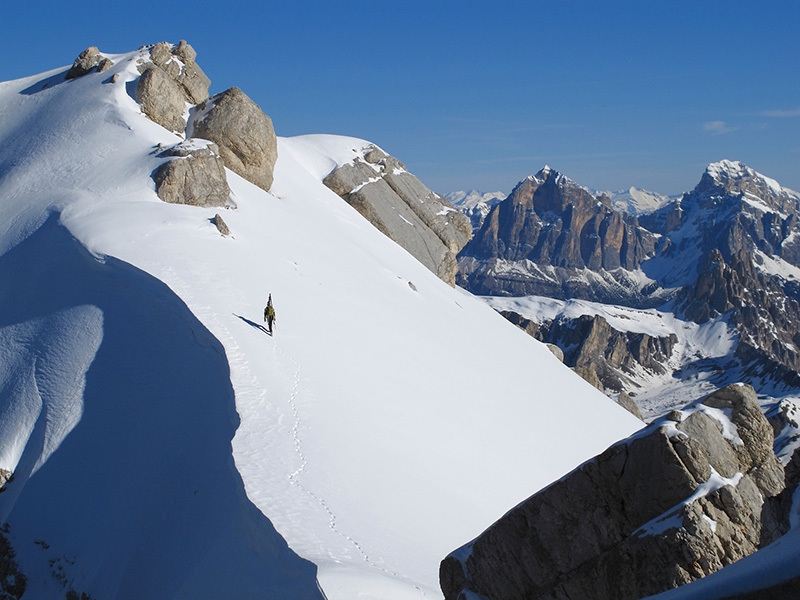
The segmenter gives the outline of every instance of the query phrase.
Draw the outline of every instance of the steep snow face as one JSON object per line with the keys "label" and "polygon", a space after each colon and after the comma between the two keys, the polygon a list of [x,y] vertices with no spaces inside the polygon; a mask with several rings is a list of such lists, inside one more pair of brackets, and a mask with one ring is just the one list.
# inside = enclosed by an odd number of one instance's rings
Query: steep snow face
{"label": "steep snow face", "polygon": [[[561,365],[548,351],[469,294],[444,284],[321,183],[326,172],[362,153],[368,142],[327,135],[280,140],[274,184],[269,194],[228,171],[232,209],[223,213],[232,235],[223,238],[211,222],[214,210],[166,204],[157,199],[150,175],[160,162],[156,148],[182,139],[146,119],[132,97],[139,53],[113,56],[113,69],[64,82],[64,69],[0,85],[0,270],[9,284],[0,293],[2,365],[0,369],[0,467],[18,469],[0,502],[22,570],[30,575],[31,597],[62,597],[67,588],[99,597],[319,597],[317,578],[328,598],[437,598],[440,558],[476,535],[513,505],[637,428],[639,422]],[[278,311],[275,336],[266,334],[261,315],[269,292]],[[483,356],[480,376],[468,357]]]}

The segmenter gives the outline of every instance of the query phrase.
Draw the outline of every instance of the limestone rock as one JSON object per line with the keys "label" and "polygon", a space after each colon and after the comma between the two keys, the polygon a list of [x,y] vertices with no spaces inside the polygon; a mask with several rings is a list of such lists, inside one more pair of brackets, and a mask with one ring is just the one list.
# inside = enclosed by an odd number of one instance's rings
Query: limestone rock
{"label": "limestone rock", "polygon": [[[635,271],[645,259],[655,254],[656,236],[640,227],[636,218],[613,209],[607,196],[595,197],[585,189],[556,171],[547,167],[519,183],[507,198],[492,208],[480,229],[459,255],[462,285],[474,293],[490,295],[544,295],[561,298],[570,297],[591,298],[597,301],[619,301],[626,304],[662,304],[663,298],[646,298],[647,294],[632,277],[627,281],[623,272],[615,276],[612,272],[619,270]],[[584,268],[599,274],[592,280],[579,275]],[[496,267],[508,263],[519,266],[510,272]],[[540,268],[526,268],[526,261],[534,263]],[[549,267],[546,276],[541,275],[540,267]]]}
{"label": "limestone rock", "polygon": [[225,206],[230,192],[223,163],[220,159],[217,146],[207,140],[189,139],[163,152],[163,156],[173,158],[159,167],[153,174],[158,196],[165,202],[205,207],[210,206]]}
{"label": "limestone rock", "polygon": [[207,99],[210,80],[195,61],[197,53],[185,40],[181,40],[176,48],[166,42],[155,44],[150,50],[150,59],[152,63],[161,69],[182,89],[187,101],[191,104],[197,104]]}
{"label": "limestone rock", "polygon": [[372,145],[362,150],[364,155],[352,163],[343,165],[333,171],[324,179],[324,183],[357,210],[378,229],[399,244],[439,277],[454,286],[457,267],[456,254],[467,242],[471,234],[469,219],[454,209],[448,201],[430,190],[417,178],[406,170],[403,163]]}
{"label": "limestone rock", "polygon": [[[781,492],[775,477],[761,477],[758,472],[775,470],[775,456],[762,450],[770,445],[773,436],[765,417],[757,409],[754,391],[747,386],[729,386],[681,412],[658,422],[609,449],[509,511],[474,541],[449,555],[440,566],[440,581],[446,600],[476,596],[492,600],[528,600],[581,598],[631,600],[655,594],[707,575],[755,551],[761,542],[762,510],[766,500]],[[731,474],[726,478],[719,469]]]}
{"label": "limestone rock", "polygon": [[142,106],[142,110],[150,119],[171,131],[183,133],[187,125],[183,116],[186,110],[186,104],[197,104],[207,99],[210,81],[195,62],[196,53],[190,45],[183,40],[176,48],[164,41],[152,46],[148,52],[149,60],[142,60],[138,67],[141,75],[137,88],[137,100]]}
{"label": "limestone rock", "polygon": [[217,213],[211,220],[221,235],[226,236],[230,236],[230,230],[225,222],[219,214]]}
{"label": "limestone rock", "polygon": [[65,75],[65,79],[71,79],[82,76],[90,72],[96,68],[100,72],[104,71],[113,66],[113,61],[102,56],[97,47],[91,46],[86,49],[77,57],[72,66]]}
{"label": "limestone rock", "polygon": [[183,132],[186,125],[183,115],[185,110],[185,98],[177,84],[161,69],[155,66],[150,66],[140,76],[137,86],[137,99],[144,114],[153,121],[174,132]]}
{"label": "limestone rock", "polygon": [[557,345],[553,344],[546,344],[548,349],[560,362],[564,363],[564,354],[562,350]]}
{"label": "limestone rock", "polygon": [[190,124],[192,135],[213,141],[219,146],[221,156],[225,166],[266,191],[272,186],[274,165],[277,159],[277,140],[271,120],[243,91],[234,87],[211,98],[199,106]]}
{"label": "limestone rock", "polygon": [[628,393],[621,391],[617,400],[618,404],[624,408],[629,412],[639,419],[644,420],[640,410],[636,404],[632,399]]}

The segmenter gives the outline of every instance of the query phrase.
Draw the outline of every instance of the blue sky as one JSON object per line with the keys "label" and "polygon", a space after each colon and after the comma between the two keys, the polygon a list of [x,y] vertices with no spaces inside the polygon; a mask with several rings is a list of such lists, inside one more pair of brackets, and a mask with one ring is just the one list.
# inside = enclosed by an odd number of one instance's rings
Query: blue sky
{"label": "blue sky", "polygon": [[31,2],[3,2],[0,8],[0,80],[14,79],[69,64],[89,44],[109,53],[126,52],[159,41],[188,40],[198,52],[198,62],[212,80],[212,94],[236,85],[246,91],[272,118],[278,135],[334,133],[369,139],[401,160],[429,186],[442,193],[468,188],[509,191],[520,180],[547,164],[588,187],[612,190],[635,186],[673,195],[693,188],[708,163],[725,158],[742,161],[794,190],[800,188],[800,2],[705,2],[471,1],[427,0],[310,2],[302,0],[248,2],[195,0],[191,2]]}

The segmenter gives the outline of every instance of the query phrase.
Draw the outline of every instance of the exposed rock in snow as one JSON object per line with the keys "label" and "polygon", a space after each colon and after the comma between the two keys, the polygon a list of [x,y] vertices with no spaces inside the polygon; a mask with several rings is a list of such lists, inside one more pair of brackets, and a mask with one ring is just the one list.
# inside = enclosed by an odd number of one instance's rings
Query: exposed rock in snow
{"label": "exposed rock in snow", "polygon": [[102,72],[107,70],[113,66],[113,62],[109,59],[103,56],[99,51],[97,47],[91,46],[85,50],[78,56],[73,65],[68,71],[65,76],[66,79],[71,79],[85,75],[97,68],[98,72]]}
{"label": "exposed rock in snow", "polygon": [[225,166],[266,191],[272,187],[274,169],[277,158],[277,140],[271,118],[239,88],[234,87],[214,96],[198,106],[190,121],[188,129],[192,136],[210,140],[217,144]]}
{"label": "exposed rock in snow", "polygon": [[765,498],[775,497],[783,488],[783,468],[772,452],[772,432],[758,405],[753,388],[734,384],[675,415],[676,422],[665,418],[611,448],[536,495],[518,505],[468,545],[452,553],[441,563],[440,580],[447,600],[466,592],[490,599],[544,599],[585,597],[620,600],[641,598],[700,578],[755,551],[761,542],[761,511]]}
{"label": "exposed rock in snow", "polygon": [[139,79],[137,86],[137,99],[142,108],[142,112],[149,118],[169,131],[183,133],[186,123],[184,118],[185,106],[185,98],[180,88],[168,74],[159,67],[150,65],[143,72]]}
{"label": "exposed rock in snow", "polygon": [[324,183],[356,209],[377,228],[407,250],[435,274],[451,285],[455,285],[457,266],[455,256],[471,237],[471,227],[466,217],[454,209],[447,200],[425,187],[415,176],[408,172],[400,161],[388,155],[376,146],[372,145],[363,149],[362,154],[335,169],[325,177]]}
{"label": "exposed rock in snow", "polygon": [[183,39],[176,47],[164,41],[156,44],[150,49],[151,62],[164,71],[182,90],[189,104],[197,104],[207,99],[210,80],[196,63],[196,51]]}
{"label": "exposed rock in snow", "polygon": [[225,236],[229,236],[231,232],[229,228],[218,212],[211,220],[221,235]]}
{"label": "exposed rock in snow", "polygon": [[184,116],[187,104],[197,104],[207,98],[210,81],[195,62],[196,53],[190,45],[183,40],[176,47],[164,41],[152,46],[146,56],[141,56],[138,61],[138,69],[141,75],[137,85],[137,99],[145,115],[170,131],[183,134],[186,124]]}
{"label": "exposed rock in snow", "polygon": [[225,206],[230,193],[225,170],[217,145],[206,140],[189,139],[162,152],[160,156],[171,157],[171,159],[161,165],[153,174],[158,196],[165,202],[205,207],[212,206]]}

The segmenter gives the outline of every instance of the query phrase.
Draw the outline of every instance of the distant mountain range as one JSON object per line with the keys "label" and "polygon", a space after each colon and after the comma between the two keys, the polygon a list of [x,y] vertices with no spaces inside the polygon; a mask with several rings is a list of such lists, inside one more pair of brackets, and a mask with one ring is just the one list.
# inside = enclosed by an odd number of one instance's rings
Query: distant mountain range
{"label": "distant mountain range", "polygon": [[[635,190],[618,197],[636,201],[636,207],[661,207],[645,214],[625,200],[625,212],[614,206],[608,193],[596,195],[548,166],[519,183],[505,201],[495,203],[480,228],[459,255],[460,283],[475,293],[488,296],[542,296],[557,299],[579,299],[640,309],[658,308],[694,324],[725,320],[737,343],[726,370],[731,378],[733,363],[741,367],[758,390],[772,384],[796,387],[800,362],[796,342],[800,337],[798,294],[800,283],[800,237],[798,233],[800,195],[741,163],[725,160],[709,165],[695,189],[674,199]],[[715,361],[717,376],[724,361]]]}

